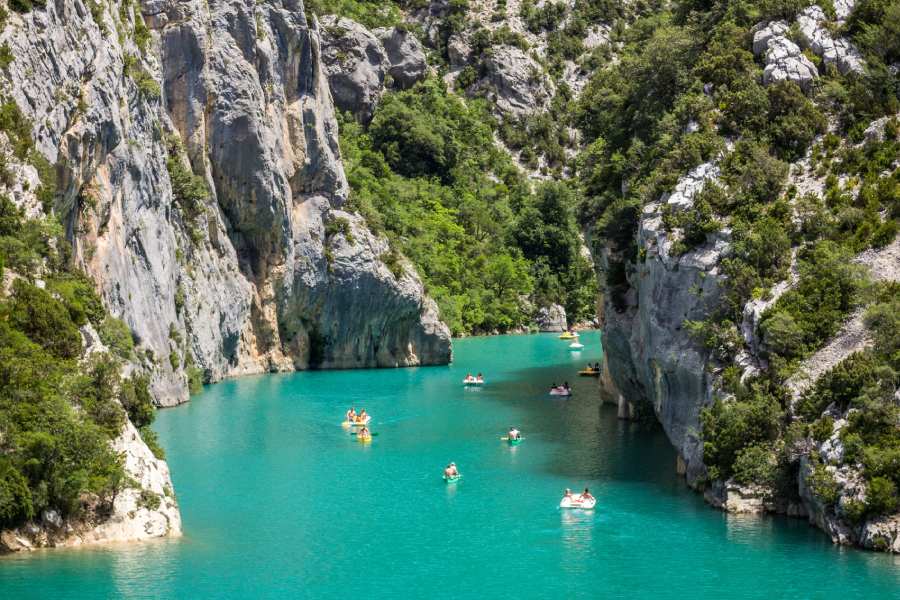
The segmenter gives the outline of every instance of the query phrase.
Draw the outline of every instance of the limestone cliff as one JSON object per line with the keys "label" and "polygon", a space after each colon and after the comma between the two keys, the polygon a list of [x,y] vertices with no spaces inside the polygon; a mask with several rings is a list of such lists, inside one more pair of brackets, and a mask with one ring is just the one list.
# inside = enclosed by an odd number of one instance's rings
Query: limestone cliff
{"label": "limestone cliff", "polygon": [[186,367],[198,366],[207,382],[241,374],[310,368],[380,367],[447,363],[450,359],[450,336],[412,268],[388,269],[380,258],[389,250],[385,241],[372,235],[359,217],[339,210],[349,194],[340,159],[332,102],[319,57],[319,31],[299,0],[259,3],[248,0],[148,0],[142,3],[86,4],[79,0],[61,0],[25,14],[12,13],[1,36],[16,57],[7,69],[6,91],[31,120],[38,149],[56,167],[60,184],[56,204],[82,266],[96,280],[108,309],[131,327],[160,405],[173,405],[188,399]]}

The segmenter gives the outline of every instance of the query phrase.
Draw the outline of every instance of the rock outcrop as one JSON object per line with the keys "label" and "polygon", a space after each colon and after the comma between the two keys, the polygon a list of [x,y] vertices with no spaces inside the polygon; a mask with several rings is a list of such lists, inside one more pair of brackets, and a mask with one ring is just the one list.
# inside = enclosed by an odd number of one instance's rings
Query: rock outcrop
{"label": "rock outcrop", "polygon": [[384,47],[378,37],[360,24],[350,19],[327,14],[322,19],[322,59],[335,105],[341,110],[350,112],[362,122],[368,122],[371,118],[383,91],[385,77],[392,64]]}
{"label": "rock outcrop", "polygon": [[0,532],[0,553],[24,551],[47,547],[69,547],[103,543],[137,541],[151,538],[181,536],[181,518],[166,462],[155,457],[130,422],[126,422],[123,432],[113,441],[113,448],[122,456],[126,478],[132,482],[126,488],[117,493],[108,514],[105,507],[102,511],[88,497],[84,501],[84,516],[76,520],[65,520],[55,510],[44,511],[40,519],[17,528]]}
{"label": "rock outcrop", "polygon": [[[644,208],[637,237],[638,253],[642,257],[630,282],[631,286],[624,299],[624,306],[616,307],[607,299],[601,321],[604,332],[604,376],[602,380],[613,400],[619,404],[621,417],[633,414],[639,402],[650,404],[684,464],[684,471],[691,483],[706,474],[698,428],[700,410],[713,401],[713,377],[706,368],[708,353],[682,328],[685,320],[703,320],[717,307],[721,294],[719,259],[728,250],[728,233],[724,231],[708,237],[707,243],[680,256],[672,254],[675,237],[663,228],[662,211],[664,205],[686,208],[705,183],[719,173],[714,165],[703,164],[680,181],[672,193]],[[600,256],[601,270],[611,268],[609,250]]]}
{"label": "rock outcrop", "polygon": [[487,96],[494,104],[494,108],[504,115],[516,117],[546,111],[555,93],[555,86],[544,72],[540,64],[518,47],[501,45],[491,48],[484,57],[482,63],[484,75],[475,85],[475,90],[485,92]]}
{"label": "rock outcrop", "polygon": [[797,45],[785,37],[774,36],[768,40],[765,54],[766,66],[763,72],[763,83],[767,85],[774,82],[786,80],[795,82],[805,91],[809,91],[814,80],[818,78],[818,72],[814,64],[805,56]]}
{"label": "rock outcrop", "polygon": [[863,60],[857,49],[846,39],[833,37],[827,26],[828,21],[822,9],[816,4],[803,10],[797,17],[799,32],[805,46],[810,48],[817,56],[821,57],[825,65],[835,65],[841,74],[860,73],[864,71]]}
{"label": "rock outcrop", "polygon": [[[411,267],[389,270],[380,259],[388,249],[385,241],[370,234],[361,218],[340,210],[349,190],[341,164],[327,70],[322,66],[318,25],[307,20],[300,0],[277,0],[262,4],[241,0],[148,0],[125,11],[103,9],[96,20],[79,0],[61,0],[23,15],[11,13],[3,37],[16,57],[7,70],[12,98],[34,124],[33,133],[39,151],[58,168],[60,186],[56,204],[75,248],[76,258],[97,283],[107,308],[131,327],[145,367],[153,372],[152,390],[161,406],[187,400],[186,364],[193,362],[210,382],[241,374],[315,367],[366,367],[445,363],[450,359],[450,337]],[[389,63],[379,40],[372,36],[361,59],[380,86]],[[135,40],[142,14],[150,29]],[[366,114],[373,95],[364,95],[359,110]]]}
{"label": "rock outcrop", "polygon": [[541,307],[538,311],[535,320],[536,324],[540,332],[561,332],[566,331],[568,326],[566,313],[564,308],[556,303],[549,306]]}
{"label": "rock outcrop", "polygon": [[427,73],[427,63],[424,49],[422,45],[412,32],[405,28],[396,27],[375,29],[373,32],[382,43],[390,62],[389,73],[395,85],[401,89],[412,87],[415,83],[424,79]]}

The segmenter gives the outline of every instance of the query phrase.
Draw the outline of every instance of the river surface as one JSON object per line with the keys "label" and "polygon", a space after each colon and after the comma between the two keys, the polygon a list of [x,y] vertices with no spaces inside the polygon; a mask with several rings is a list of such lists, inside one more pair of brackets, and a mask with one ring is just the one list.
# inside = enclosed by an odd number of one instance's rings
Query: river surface
{"label": "river surface", "polygon": [[[601,357],[599,333],[584,334],[585,351],[575,354],[553,335],[491,337],[456,341],[454,366],[411,369],[314,372],[251,377],[210,386],[186,406],[160,411],[155,425],[165,446],[183,516],[184,538],[102,548],[47,551],[0,560],[0,598],[480,598],[508,596],[535,598],[900,598],[900,558],[833,546],[824,535],[801,520],[728,516],[708,508],[674,473],[675,454],[660,429],[617,421],[615,407],[599,405],[596,379],[576,377],[575,370]],[[349,404],[369,410],[377,436],[371,445],[360,444],[339,425]],[[599,500],[595,512],[558,510],[562,489],[587,485]],[[568,379],[576,392],[570,400],[549,397],[548,385]],[[466,372],[483,371],[487,381],[483,389],[465,389],[460,383]],[[440,471],[452,459],[464,474],[459,484],[444,484]],[[514,424],[526,438],[514,448],[499,439]]]}

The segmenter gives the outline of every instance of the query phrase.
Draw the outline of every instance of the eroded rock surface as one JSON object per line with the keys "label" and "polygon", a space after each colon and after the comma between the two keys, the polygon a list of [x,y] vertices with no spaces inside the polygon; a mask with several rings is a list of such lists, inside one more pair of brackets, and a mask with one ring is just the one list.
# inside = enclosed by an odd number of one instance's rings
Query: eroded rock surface
{"label": "eroded rock surface", "polygon": [[[382,263],[387,243],[371,234],[359,217],[339,210],[349,193],[339,154],[336,122],[316,24],[307,20],[300,0],[278,0],[261,4],[242,0],[148,0],[138,6],[152,31],[144,50],[132,41],[137,14],[106,10],[98,23],[79,1],[61,0],[24,15],[12,14],[4,35],[16,58],[8,69],[13,99],[33,122],[37,149],[60,168],[60,192],[56,203],[76,250],[76,258],[97,283],[106,306],[133,329],[142,367],[152,373],[153,396],[164,406],[187,400],[186,363],[193,361],[209,382],[241,374],[314,367],[369,367],[445,363],[450,359],[450,338],[414,271],[406,265],[395,274]],[[208,196],[193,205],[182,197],[170,171],[174,164],[206,185]],[[389,63],[378,39],[371,35],[361,57],[380,86]],[[347,238],[326,228],[338,218],[353,234]],[[365,114],[376,92],[371,92],[357,108]]]}
{"label": "eroded rock surface", "polygon": [[521,116],[546,110],[555,93],[555,86],[543,71],[541,65],[520,48],[511,46],[495,46],[487,53],[483,60],[484,77],[475,85],[477,89],[485,91],[500,113],[510,116]]}
{"label": "eroded rock surface", "polygon": [[392,65],[384,46],[376,35],[358,23],[350,19],[333,15],[325,15],[321,21],[322,43],[322,59],[335,105],[340,110],[352,112],[360,121],[367,122],[371,119],[383,91],[385,76]]}
{"label": "eroded rock surface", "polygon": [[372,31],[382,43],[390,62],[389,73],[395,85],[401,89],[412,87],[415,83],[424,79],[427,73],[427,64],[424,48],[412,32],[405,28],[394,27],[396,28],[382,28]]}

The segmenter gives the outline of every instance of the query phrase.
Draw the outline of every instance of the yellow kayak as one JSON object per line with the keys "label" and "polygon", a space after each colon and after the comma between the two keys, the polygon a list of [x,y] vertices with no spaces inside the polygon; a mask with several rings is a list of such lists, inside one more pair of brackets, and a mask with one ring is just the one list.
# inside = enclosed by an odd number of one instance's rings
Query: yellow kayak
{"label": "yellow kayak", "polygon": [[361,443],[371,443],[372,439],[372,436],[357,436],[357,440]]}
{"label": "yellow kayak", "polygon": [[578,373],[579,376],[592,377],[597,377],[602,373],[598,370],[589,369],[579,370]]}

